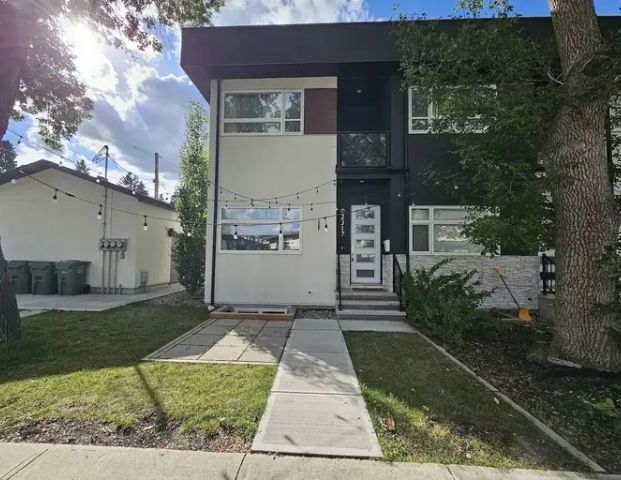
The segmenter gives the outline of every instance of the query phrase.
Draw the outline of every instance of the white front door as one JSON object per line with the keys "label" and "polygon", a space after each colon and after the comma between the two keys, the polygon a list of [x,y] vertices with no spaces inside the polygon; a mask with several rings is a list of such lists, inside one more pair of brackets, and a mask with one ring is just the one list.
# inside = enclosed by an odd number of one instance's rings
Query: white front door
{"label": "white front door", "polygon": [[381,278],[380,211],[380,206],[351,205],[351,278],[352,284],[381,284]]}

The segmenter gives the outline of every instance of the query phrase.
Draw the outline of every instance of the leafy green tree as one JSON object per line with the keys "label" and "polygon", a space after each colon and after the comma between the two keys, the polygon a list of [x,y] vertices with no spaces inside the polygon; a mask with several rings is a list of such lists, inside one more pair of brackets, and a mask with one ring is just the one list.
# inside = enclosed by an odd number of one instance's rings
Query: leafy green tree
{"label": "leafy green tree", "polygon": [[148,192],[144,183],[137,175],[131,172],[127,172],[126,174],[119,179],[119,185],[123,186],[131,190],[138,195],[148,195]]}
{"label": "leafy green tree", "polygon": [[2,173],[17,167],[16,154],[14,147],[10,141],[6,140],[2,140],[0,143],[0,173]]}
{"label": "leafy green tree", "polygon": [[[510,4],[504,0],[463,0],[458,16],[465,20],[449,34],[435,22],[401,22],[395,35],[402,52],[402,67],[407,87],[415,85],[423,101],[430,100],[438,113],[431,126],[432,132],[451,143],[461,171],[451,174],[433,166],[426,175],[428,181],[449,186],[460,203],[471,206],[465,234],[492,252],[534,253],[541,247],[552,244],[556,247],[556,291],[554,345],[557,356],[586,366],[604,370],[621,370],[621,352],[610,335],[616,319],[597,306],[617,301],[616,281],[597,265],[603,255],[618,241],[619,212],[614,200],[612,171],[607,153],[606,116],[611,99],[618,95],[621,58],[618,40],[605,41],[599,28],[592,0],[549,0],[553,27],[548,40],[522,30]],[[493,13],[495,20],[476,21],[484,8]]]}
{"label": "leafy green tree", "polygon": [[75,168],[75,170],[82,174],[87,175],[91,174],[90,173],[90,168],[86,163],[85,159],[81,159],[76,163]]}
{"label": "leafy green tree", "polygon": [[206,212],[208,189],[207,177],[208,169],[207,116],[202,107],[197,103],[191,101],[189,113],[186,118],[185,141],[181,151],[181,160],[180,177],[176,199],[176,208],[179,215],[182,233],[178,235],[174,252],[180,283],[185,287],[189,294],[195,297],[199,295],[204,286],[205,274],[205,256]]}

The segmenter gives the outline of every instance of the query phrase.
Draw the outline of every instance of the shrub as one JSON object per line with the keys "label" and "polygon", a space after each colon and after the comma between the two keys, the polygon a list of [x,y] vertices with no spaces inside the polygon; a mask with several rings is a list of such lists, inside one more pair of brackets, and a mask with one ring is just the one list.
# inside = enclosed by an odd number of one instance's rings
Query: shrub
{"label": "shrub", "polygon": [[488,318],[488,313],[480,308],[482,301],[492,293],[480,289],[480,282],[472,280],[477,270],[465,271],[460,273],[438,274],[438,270],[449,263],[452,259],[445,259],[429,269],[416,269],[412,275],[404,277],[404,286],[407,303],[408,320],[412,323],[420,325],[444,340],[458,342],[479,323]]}

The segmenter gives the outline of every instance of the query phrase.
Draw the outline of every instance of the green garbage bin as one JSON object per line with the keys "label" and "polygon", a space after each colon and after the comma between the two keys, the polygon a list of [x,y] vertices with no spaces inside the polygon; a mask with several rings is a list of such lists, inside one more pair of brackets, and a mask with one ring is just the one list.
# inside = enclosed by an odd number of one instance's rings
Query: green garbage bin
{"label": "green garbage bin", "polygon": [[48,295],[57,293],[57,280],[56,278],[54,262],[44,261],[34,261],[29,263],[32,280],[32,294]]}
{"label": "green garbage bin", "polygon": [[84,293],[87,277],[88,266],[90,262],[74,260],[70,260],[66,261],[56,262],[56,269],[58,289],[58,295],[78,295]]}
{"label": "green garbage bin", "polygon": [[17,294],[26,294],[31,293],[31,275],[28,261],[9,261],[8,264],[9,277],[13,291]]}

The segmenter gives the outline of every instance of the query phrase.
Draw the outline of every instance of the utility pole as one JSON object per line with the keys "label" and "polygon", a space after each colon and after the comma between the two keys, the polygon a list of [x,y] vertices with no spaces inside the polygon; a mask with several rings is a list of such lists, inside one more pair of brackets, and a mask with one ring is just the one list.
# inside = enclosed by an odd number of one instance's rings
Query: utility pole
{"label": "utility pole", "polygon": [[155,168],[154,189],[154,197],[159,200],[159,155],[156,151],[155,156]]}

